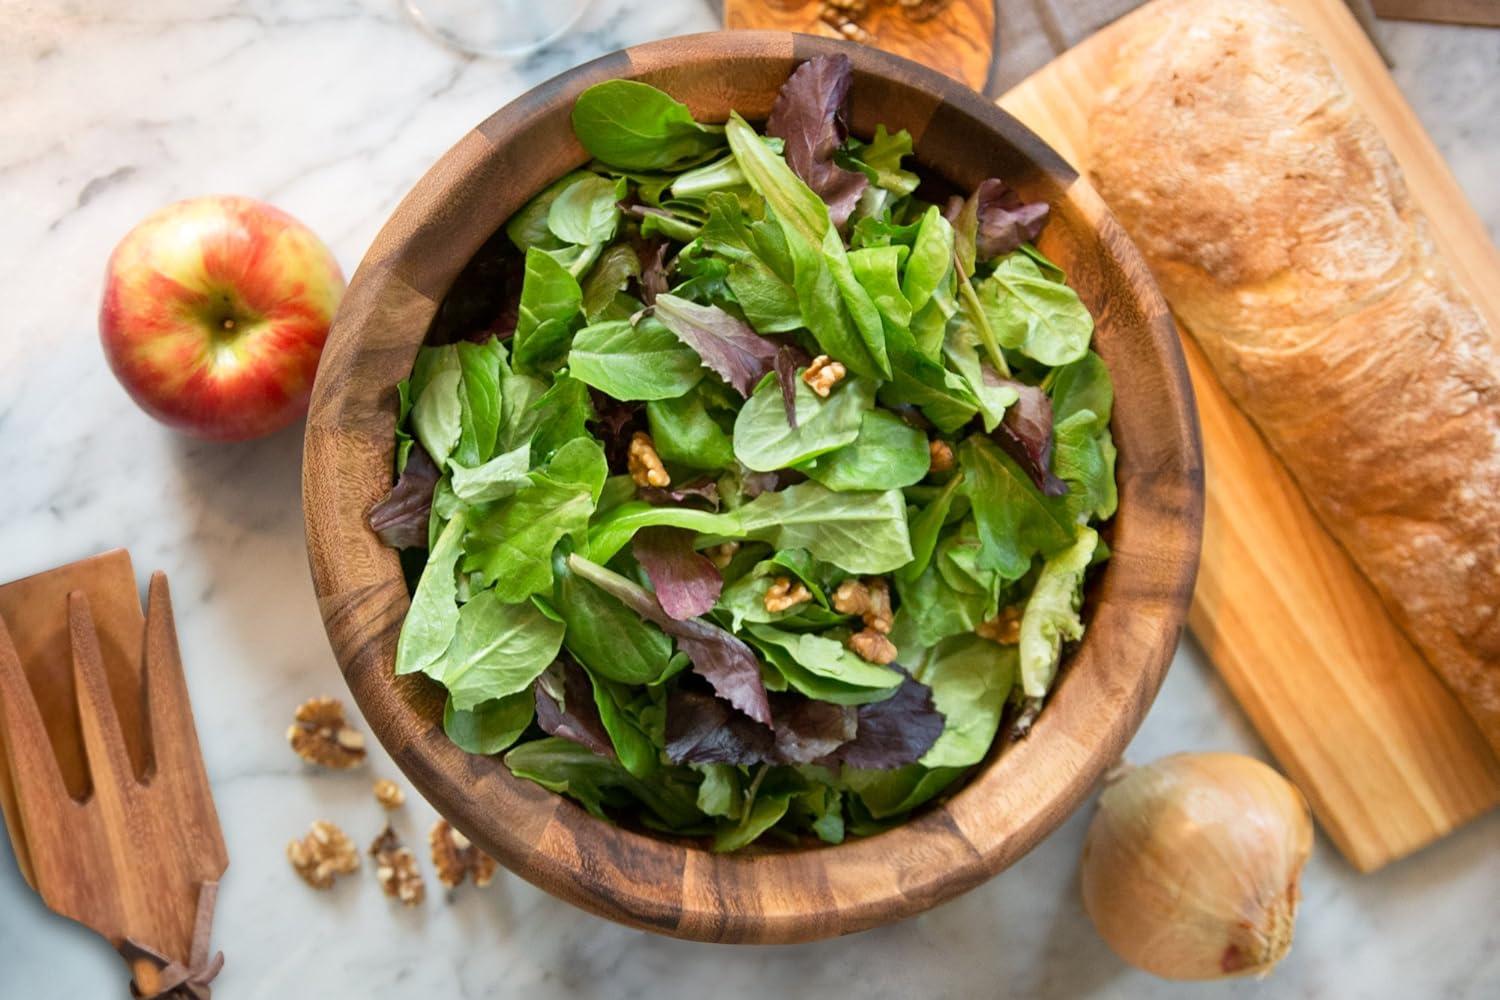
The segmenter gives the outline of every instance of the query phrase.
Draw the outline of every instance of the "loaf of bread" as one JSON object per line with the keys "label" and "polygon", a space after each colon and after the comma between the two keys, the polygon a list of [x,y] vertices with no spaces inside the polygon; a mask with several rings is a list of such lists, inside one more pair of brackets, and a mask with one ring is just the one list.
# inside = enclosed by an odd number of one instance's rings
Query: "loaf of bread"
{"label": "loaf of bread", "polygon": [[1100,192],[1138,244],[1172,306],[1198,340],[1224,386],[1289,468],[1321,520],[1376,588],[1390,614],[1462,701],[1493,747],[1500,751],[1500,377],[1493,331],[1446,267],[1387,147],[1313,39],[1281,8],[1264,0],[1179,0],[1158,6],[1159,15],[1126,44],[1090,122],[1090,162]]}

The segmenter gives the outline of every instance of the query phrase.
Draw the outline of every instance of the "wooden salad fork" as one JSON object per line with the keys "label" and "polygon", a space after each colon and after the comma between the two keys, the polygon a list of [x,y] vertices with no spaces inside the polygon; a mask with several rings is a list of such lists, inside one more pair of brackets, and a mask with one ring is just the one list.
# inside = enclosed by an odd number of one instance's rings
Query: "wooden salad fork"
{"label": "wooden salad fork", "polygon": [[89,595],[79,588],[66,593],[66,610],[77,730],[81,736],[87,789],[80,798],[70,791],[40,704],[57,700],[37,697],[4,620],[0,617],[0,745],[8,762],[15,817],[8,817],[24,874],[51,909],[95,930],[119,951],[133,970],[133,997],[207,1000],[223,954],[209,955],[209,936],[218,882],[227,865],[227,855],[201,756],[179,655],[166,577],[158,571],[151,580],[141,653],[138,695],[143,753],[133,760],[111,690]]}

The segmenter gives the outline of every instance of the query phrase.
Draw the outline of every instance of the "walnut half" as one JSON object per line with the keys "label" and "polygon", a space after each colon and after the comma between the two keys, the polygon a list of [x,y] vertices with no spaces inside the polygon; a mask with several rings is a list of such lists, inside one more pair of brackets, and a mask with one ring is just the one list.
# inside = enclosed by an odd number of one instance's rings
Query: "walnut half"
{"label": "walnut half", "polygon": [[497,867],[495,860],[481,851],[459,831],[455,829],[444,819],[439,819],[430,830],[429,837],[433,863],[439,880],[445,887],[454,888],[461,884],[466,876],[471,877],[476,887],[484,887],[492,881]]}
{"label": "walnut half", "polygon": [[764,596],[764,605],[767,612],[776,613],[786,611],[811,600],[812,596],[807,587],[799,581],[794,581],[788,577],[776,577],[771,582]]}
{"label": "walnut half", "polygon": [[409,848],[404,847],[397,835],[388,824],[369,849],[369,853],[375,860],[376,874],[383,891],[387,897],[399,899],[403,906],[418,906],[425,897],[425,884],[415,857]]}
{"label": "walnut half", "polygon": [[649,435],[643,432],[638,431],[633,434],[628,448],[627,459],[628,472],[636,485],[663,488],[669,486],[671,481]]}
{"label": "walnut half", "polygon": [[401,787],[392,780],[383,778],[375,781],[372,789],[374,797],[385,808],[389,810],[397,809],[403,805],[405,800],[405,795]]}
{"label": "walnut half", "polygon": [[835,610],[841,614],[859,614],[867,628],[884,634],[890,631],[893,621],[893,615],[889,586],[883,577],[868,577],[861,580],[849,579],[841,583],[833,595],[832,602]]}
{"label": "walnut half", "polygon": [[1018,605],[1011,605],[1001,609],[995,617],[980,623],[974,630],[977,635],[1003,645],[1016,645],[1019,641],[1021,620],[1024,609]]}
{"label": "walnut half", "polygon": [[821,398],[827,398],[835,385],[844,379],[847,373],[846,367],[841,363],[834,361],[827,355],[820,355],[813,359],[801,376],[803,381]]}
{"label": "walnut half", "polygon": [[353,842],[337,825],[320,819],[313,823],[307,836],[301,840],[291,841],[287,847],[287,857],[294,868],[307,884],[316,889],[328,889],[333,885],[336,875],[352,873],[359,867],[359,854]]}
{"label": "walnut half", "polygon": [[333,698],[317,697],[304,702],[296,711],[293,724],[288,728],[286,736],[290,745],[305,761],[336,769],[352,768],[363,762],[366,754],[364,736],[349,725],[345,718],[342,703]]}
{"label": "walnut half", "polygon": [[857,655],[868,662],[884,665],[896,660],[897,648],[885,634],[874,629],[868,628],[851,636],[848,641],[849,648]]}

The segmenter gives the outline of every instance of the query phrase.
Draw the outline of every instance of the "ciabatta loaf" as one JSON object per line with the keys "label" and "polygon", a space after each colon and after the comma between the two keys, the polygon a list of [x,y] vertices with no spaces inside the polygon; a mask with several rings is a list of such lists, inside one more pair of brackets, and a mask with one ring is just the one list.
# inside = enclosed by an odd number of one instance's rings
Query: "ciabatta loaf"
{"label": "ciabatta loaf", "polygon": [[1391,615],[1465,704],[1492,745],[1500,752],[1500,383],[1494,334],[1435,248],[1391,154],[1314,40],[1281,8],[1263,0],[1181,0],[1157,5],[1159,17],[1125,45],[1090,122],[1090,161],[1099,190],[1139,245],[1170,302],[1200,343],[1225,387],[1288,467],[1323,522],[1376,588]]}

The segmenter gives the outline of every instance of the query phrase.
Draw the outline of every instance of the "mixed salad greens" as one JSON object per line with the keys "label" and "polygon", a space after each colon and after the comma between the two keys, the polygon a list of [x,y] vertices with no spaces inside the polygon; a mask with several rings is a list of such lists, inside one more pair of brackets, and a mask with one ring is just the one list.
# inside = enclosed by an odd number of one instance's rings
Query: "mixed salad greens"
{"label": "mixed salad greens", "polygon": [[724,126],[697,122],[682,103],[643,83],[613,80],[584,91],[572,112],[576,136],[595,161],[555,182],[521,209],[457,282],[399,394],[395,488],[369,512],[371,526],[405,554],[416,587],[398,644],[397,673],[423,673],[447,688],[446,734],[467,752],[504,755],[512,772],[574,799],[590,811],[739,848],[761,837],[841,839],[886,828],[946,789],[988,754],[1003,724],[1022,734],[1054,680],[1064,642],[1080,638],[1083,576],[1108,554],[1095,526],[1116,509],[1109,373],[1089,348],[1094,322],[1059,270],[1031,245],[1048,215],[997,179],[946,199],[907,166],[911,137],[879,127],[869,142],[848,136],[844,116],[852,75],[846,57],[807,61],[785,83],[762,135],[736,114]]}

